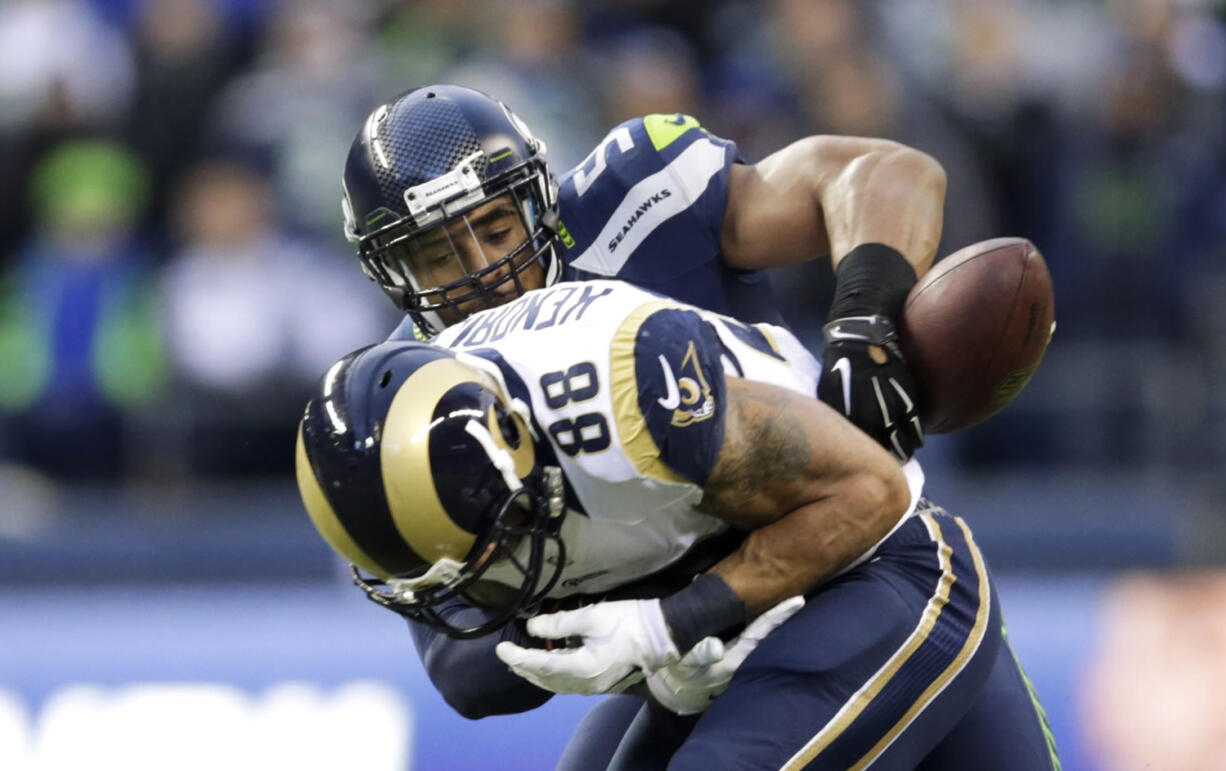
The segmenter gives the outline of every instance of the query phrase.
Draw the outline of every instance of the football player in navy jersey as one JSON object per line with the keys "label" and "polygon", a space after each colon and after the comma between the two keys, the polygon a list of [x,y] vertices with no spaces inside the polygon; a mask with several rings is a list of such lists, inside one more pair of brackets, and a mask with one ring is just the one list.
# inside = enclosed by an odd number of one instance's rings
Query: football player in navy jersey
{"label": "football player in navy jersey", "polygon": [[[933,261],[941,231],[945,182],[942,166],[926,154],[884,139],[824,136],[805,137],[752,165],[744,164],[733,142],[712,135],[687,115],[650,115],[617,125],[580,165],[555,178],[545,160],[545,146],[509,108],[485,94],[457,86],[439,85],[415,89],[372,111],[351,147],[343,176],[345,228],[364,269],[408,316],[391,337],[429,339],[477,310],[504,305],[529,290],[567,280],[612,277],[745,322],[782,323],[763,270],[829,254],[835,267],[836,284],[822,365],[839,376],[821,379],[817,395],[904,461],[922,444],[913,384],[896,342],[894,324],[908,291]],[[496,642],[525,637],[522,620],[494,634],[469,640],[450,639],[428,625],[411,622],[414,639],[431,680],[454,708],[472,718],[532,709],[552,694],[510,673],[493,654]],[[569,768],[601,767],[598,758],[615,746],[643,701],[629,696],[608,699],[589,716],[563,762]],[[455,598],[439,610],[457,625],[475,627],[491,620],[489,611]],[[1018,670],[1005,662],[993,669],[993,681],[1010,693]]]}
{"label": "football player in navy jersey", "polygon": [[650,115],[617,125],[579,165],[555,178],[546,162],[544,145],[506,105],[478,91],[440,84],[415,89],[374,110],[359,131],[345,164],[343,204],[346,236],[356,244],[363,268],[409,317],[394,336],[425,339],[477,309],[503,304],[526,290],[563,280],[611,277],[748,322],[782,322],[763,270],[830,254],[837,283],[825,335],[824,366],[840,374],[823,382],[818,395],[903,460],[923,442],[912,381],[896,342],[895,320],[911,287],[932,263],[941,234],[945,185],[944,169],[931,156],[888,140],[817,135],[797,141],[753,165],[743,163],[735,143],[712,135],[686,115]]}

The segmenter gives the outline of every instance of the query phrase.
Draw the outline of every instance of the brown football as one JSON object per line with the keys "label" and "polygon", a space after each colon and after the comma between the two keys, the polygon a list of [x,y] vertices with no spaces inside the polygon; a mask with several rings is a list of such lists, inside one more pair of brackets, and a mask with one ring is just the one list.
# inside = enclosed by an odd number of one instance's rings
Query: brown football
{"label": "brown football", "polygon": [[900,343],[916,382],[921,419],[927,433],[947,433],[978,424],[1000,411],[1022,391],[1041,361],[1054,328],[1054,301],[1050,275],[1042,255],[1030,241],[1022,238],[999,238],[972,244],[938,261],[910,292],[900,321]]}

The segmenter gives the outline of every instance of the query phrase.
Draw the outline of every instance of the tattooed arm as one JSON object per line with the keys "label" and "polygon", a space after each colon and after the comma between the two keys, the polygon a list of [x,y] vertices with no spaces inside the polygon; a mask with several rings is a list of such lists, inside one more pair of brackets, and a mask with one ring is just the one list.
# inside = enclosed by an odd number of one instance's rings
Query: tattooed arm
{"label": "tattooed arm", "polygon": [[704,488],[702,510],[751,531],[741,547],[712,568],[744,602],[747,615],[752,618],[791,595],[802,594],[853,561],[886,535],[910,503],[907,485],[896,460],[870,438],[822,402],[780,388],[731,377],[727,379],[728,396],[725,435],[716,464]]}

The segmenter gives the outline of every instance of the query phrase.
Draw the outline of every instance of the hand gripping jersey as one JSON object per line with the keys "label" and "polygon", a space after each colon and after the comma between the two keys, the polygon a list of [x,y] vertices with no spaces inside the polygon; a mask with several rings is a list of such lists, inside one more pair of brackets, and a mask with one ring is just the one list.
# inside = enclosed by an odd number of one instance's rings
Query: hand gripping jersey
{"label": "hand gripping jersey", "polygon": [[[562,527],[568,562],[551,596],[600,593],[646,577],[674,563],[703,539],[727,530],[727,523],[695,509],[722,444],[726,398],[725,376],[742,377],[786,388],[813,396],[821,366],[785,328],[767,324],[747,325],[726,316],[693,308],[618,281],[597,280],[559,285],[529,293],[507,305],[480,313],[444,331],[435,341],[485,368],[496,367],[511,393],[531,407],[540,450],[561,468],[568,484],[571,511]],[[908,475],[917,499],[921,478],[916,464]],[[486,576],[498,579],[494,568]]]}

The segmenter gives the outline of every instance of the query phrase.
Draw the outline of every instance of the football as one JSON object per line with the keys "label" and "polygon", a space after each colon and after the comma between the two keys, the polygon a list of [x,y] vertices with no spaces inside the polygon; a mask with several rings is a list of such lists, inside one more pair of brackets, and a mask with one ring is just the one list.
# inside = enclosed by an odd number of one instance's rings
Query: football
{"label": "football", "polygon": [[899,331],[900,345],[916,382],[922,423],[927,433],[947,433],[975,425],[998,413],[1021,392],[1039,365],[1054,330],[1054,300],[1050,275],[1041,253],[1025,238],[999,238],[972,244],[938,261],[911,291],[904,306]]}

